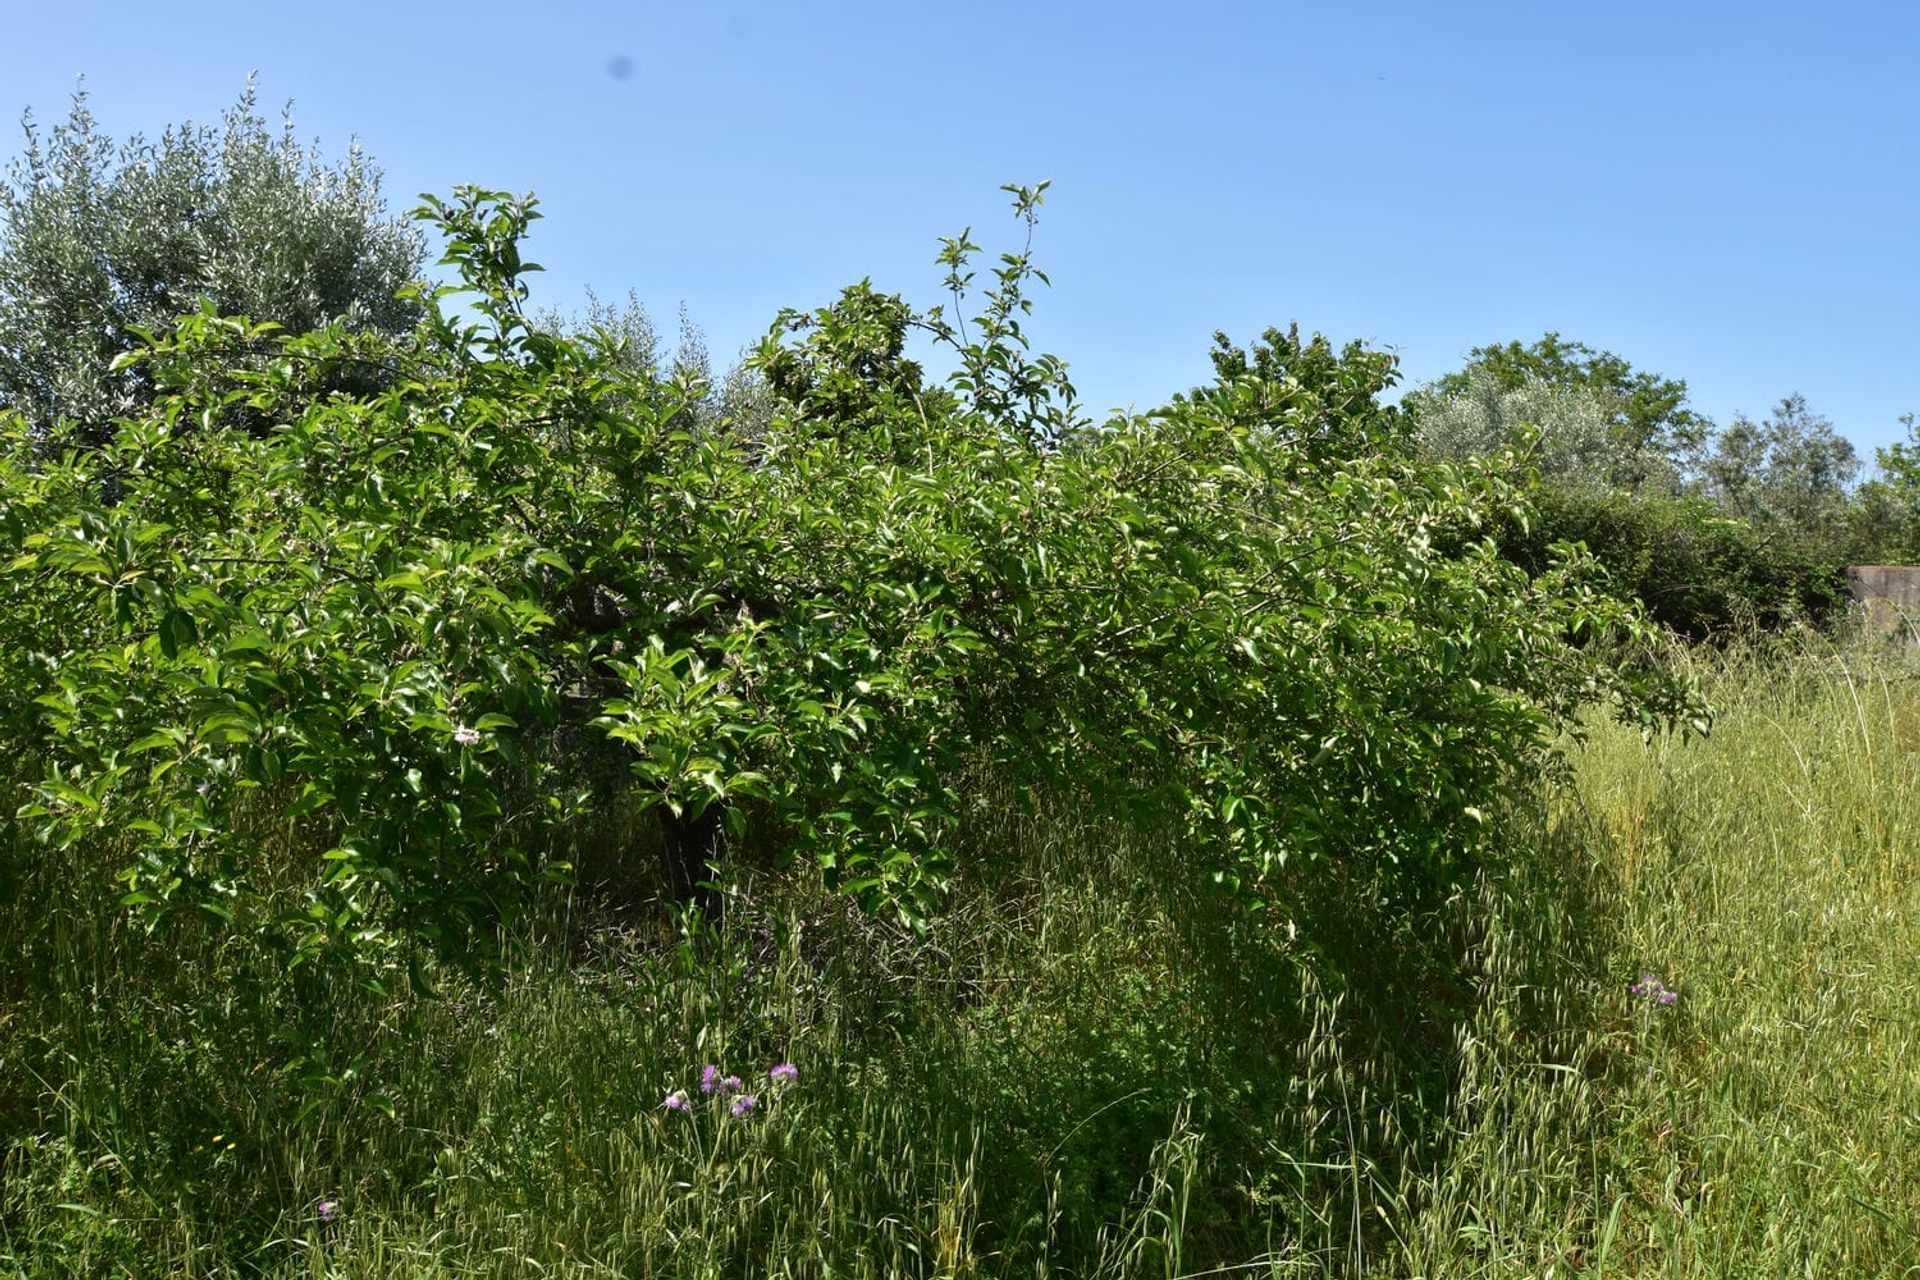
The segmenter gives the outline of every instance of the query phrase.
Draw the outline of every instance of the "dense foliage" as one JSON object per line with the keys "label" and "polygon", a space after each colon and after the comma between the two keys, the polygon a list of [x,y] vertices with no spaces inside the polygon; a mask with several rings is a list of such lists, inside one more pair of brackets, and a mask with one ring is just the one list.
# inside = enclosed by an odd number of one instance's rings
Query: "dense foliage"
{"label": "dense foliage", "polygon": [[1625,493],[1581,486],[1547,485],[1535,496],[1536,519],[1529,527],[1510,527],[1501,542],[1505,552],[1527,567],[1544,563],[1558,541],[1578,542],[1604,567],[1611,590],[1643,603],[1651,619],[1689,641],[1726,641],[1796,626],[1829,624],[1842,617],[1847,606],[1845,567],[1857,558],[1841,538],[1806,537],[1729,515],[1724,508],[1700,494],[1675,497]]}
{"label": "dense foliage", "polygon": [[243,314],[302,333],[339,319],[350,330],[396,335],[412,330],[422,311],[400,291],[421,268],[425,242],[410,225],[385,215],[377,172],[357,148],[330,166],[296,139],[290,116],[276,135],[257,113],[251,84],[216,128],[190,124],[166,131],[156,143],[137,136],[118,146],[101,131],[82,94],[75,97],[69,117],[43,136],[28,117],[26,150],[0,185],[0,408],[15,408],[38,431],[95,443],[111,438],[115,417],[146,412],[155,390],[145,365],[115,365],[115,358],[139,346],[139,331],[163,332],[205,297],[220,314]]}
{"label": "dense foliage", "polygon": [[[922,921],[948,882],[971,777],[1181,829],[1191,866],[1257,904],[1281,901],[1328,867],[1363,892],[1418,899],[1472,865],[1487,807],[1537,776],[1581,704],[1607,696],[1647,723],[1701,716],[1683,689],[1634,656],[1641,616],[1593,587],[1580,556],[1556,550],[1531,574],[1500,555],[1491,531],[1528,515],[1511,462],[1435,466],[1416,457],[1402,416],[1380,405],[1392,359],[1273,331],[1249,353],[1222,347],[1217,381],[1153,414],[1090,426],[1076,420],[1060,362],[1026,354],[1026,253],[1006,255],[968,338],[953,314],[928,319],[863,284],[818,311],[781,317],[758,360],[779,408],[761,431],[738,435],[686,411],[705,391],[688,378],[661,386],[600,343],[562,338],[527,321],[520,247],[533,203],[468,188],[426,210],[462,283],[414,299],[428,319],[400,339],[340,325],[293,337],[206,310],[131,359],[160,393],[101,447],[38,458],[32,426],[15,419],[0,480],[5,541],[21,549],[0,576],[6,751],[44,764],[13,799],[39,840],[67,846],[113,830],[126,901],[154,921],[184,908],[214,914],[305,958],[337,953],[392,965],[418,940],[463,956],[550,866],[541,832],[585,806],[580,752],[603,740],[634,777],[633,803],[659,816],[672,876],[696,881],[721,845],[804,854],[861,901]],[[938,387],[902,352],[916,322],[950,342],[961,367]],[[338,390],[355,368],[383,371],[371,390]],[[945,255],[963,299],[969,244]],[[212,430],[238,418],[272,423],[267,432]]]}
{"label": "dense foliage", "polygon": [[[1914,1199],[1906,1167],[1837,1157],[1838,1122],[1796,1146],[1706,1137],[1757,1133],[1816,1042],[1837,1098],[1884,1068],[1839,1019],[1793,1014],[1795,1053],[1754,1058],[1750,963],[1712,948],[1775,929],[1777,1013],[1817,983],[1886,966],[1811,952],[1779,885],[1819,883],[1850,947],[1883,925],[1847,905],[1894,900],[1902,822],[1848,767],[1820,766],[1841,806],[1816,823],[1809,762],[1860,734],[1870,776],[1912,708],[1810,675],[1733,691],[1768,726],[1825,725],[1710,782],[1649,735],[1708,717],[1659,626],[1697,636],[1821,615],[1840,539],[1864,537],[1835,438],[1799,403],[1724,438],[1684,409],[1684,388],[1574,343],[1486,349],[1458,387],[1389,406],[1393,358],[1290,328],[1214,345],[1212,380],[1148,414],[1088,422],[1061,361],[1028,345],[1039,189],[1008,188],[1027,237],[974,292],[978,247],[966,232],[942,243],[947,303],[924,313],[866,283],[775,321],[755,356],[716,388],[691,327],[669,361],[639,308],[528,315],[530,199],[467,187],[416,212],[443,239],[450,286],[405,285],[408,234],[301,168],[290,142],[268,156],[249,111],[230,123],[226,152],[268,176],[248,219],[335,227],[371,302],[282,307],[313,280],[259,236],[222,241],[234,294],[181,274],[154,316],[119,314],[0,429],[0,933],[0,1262],[31,1274],[386,1274],[405,1265],[530,1275],[1212,1274],[1251,1265],[1326,1274],[1533,1272],[1758,1249],[1801,1272],[1911,1262],[1892,1224]],[[202,133],[172,139],[107,185],[212,171]],[[1872,529],[1911,527],[1913,450],[1886,454]],[[1590,785],[1550,823],[1543,788],[1583,737]],[[1720,439],[1719,491],[1703,492],[1675,442]],[[1675,814],[1738,827],[1737,876]],[[78,113],[69,176],[107,173]],[[50,226],[86,182],[31,186]],[[145,206],[128,198],[85,225],[96,239]],[[1715,1074],[1693,1011],[1740,1068]],[[590,878],[612,871],[640,889],[617,902]],[[1877,978],[1851,997],[1899,1007]]]}
{"label": "dense foliage", "polygon": [[1538,469],[1537,520],[1509,527],[1500,537],[1504,551],[1529,568],[1545,563],[1548,548],[1563,542],[1582,545],[1605,567],[1614,590],[1641,601],[1658,622],[1688,639],[1725,642],[1758,629],[1831,624],[1845,617],[1847,565],[1912,559],[1920,522],[1910,499],[1905,445],[1879,452],[1883,475],[1858,486],[1859,461],[1853,446],[1797,394],[1784,397],[1762,422],[1741,415],[1719,425],[1687,406],[1686,383],[1635,369],[1620,357],[1548,334],[1538,342],[1477,347],[1465,367],[1406,397],[1422,448],[1436,458],[1467,459],[1514,451]]}
{"label": "dense foliage", "polygon": [[1632,488],[1673,478],[1657,461],[1696,449],[1712,424],[1687,405],[1687,383],[1634,367],[1622,357],[1549,332],[1533,343],[1490,344],[1471,350],[1466,367],[1409,396],[1417,410],[1429,403],[1467,396],[1479,378],[1504,392],[1520,391],[1531,383],[1578,391],[1592,398],[1607,425],[1617,451],[1616,464],[1651,463],[1653,470],[1639,473],[1617,464],[1609,479]]}

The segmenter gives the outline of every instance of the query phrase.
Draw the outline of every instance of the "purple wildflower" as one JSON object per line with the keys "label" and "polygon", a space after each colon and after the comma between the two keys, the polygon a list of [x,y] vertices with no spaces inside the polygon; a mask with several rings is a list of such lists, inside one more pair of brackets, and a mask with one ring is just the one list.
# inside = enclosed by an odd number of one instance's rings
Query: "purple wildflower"
{"label": "purple wildflower", "polygon": [[691,1105],[685,1090],[677,1090],[668,1094],[661,1105],[662,1109],[684,1113],[690,1113]]}
{"label": "purple wildflower", "polygon": [[1652,974],[1645,974],[1629,987],[1630,994],[1635,997],[1651,999],[1663,1006],[1670,1006],[1678,1000],[1678,993],[1668,988],[1660,978]]}
{"label": "purple wildflower", "polygon": [[720,1082],[720,1067],[709,1063],[703,1070],[701,1077],[700,1090],[706,1094],[712,1094]]}
{"label": "purple wildflower", "polygon": [[756,1095],[744,1093],[734,1099],[730,1107],[731,1114],[738,1119],[746,1116],[753,1110],[757,1103]]}
{"label": "purple wildflower", "polygon": [[316,1203],[316,1213],[319,1220],[322,1224],[331,1224],[337,1218],[340,1206],[337,1200],[323,1198]]}
{"label": "purple wildflower", "polygon": [[797,1080],[799,1074],[796,1066],[789,1062],[782,1062],[771,1069],[768,1073],[770,1080],[779,1083],[789,1083]]}

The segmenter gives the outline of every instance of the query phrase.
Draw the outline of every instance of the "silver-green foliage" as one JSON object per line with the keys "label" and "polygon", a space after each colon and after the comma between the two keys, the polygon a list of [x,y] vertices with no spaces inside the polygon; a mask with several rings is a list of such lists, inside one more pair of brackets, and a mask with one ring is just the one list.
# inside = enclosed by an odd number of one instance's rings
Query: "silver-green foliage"
{"label": "silver-green foliage", "polygon": [[81,438],[97,443],[111,435],[110,418],[140,411],[152,400],[152,382],[143,368],[113,368],[115,358],[137,346],[136,330],[161,331],[209,297],[220,314],[244,314],[298,333],[341,319],[350,330],[395,334],[410,329],[423,314],[418,302],[396,296],[421,270],[425,239],[408,221],[386,216],[377,171],[357,147],[331,166],[296,138],[290,116],[274,132],[259,115],[251,83],[217,126],[181,125],[152,142],[137,135],[118,145],[102,131],[80,93],[66,119],[43,134],[28,115],[25,151],[0,184],[0,406],[17,410],[43,434],[63,419],[79,424]]}
{"label": "silver-green foliage", "polygon": [[1423,397],[1418,418],[1421,441],[1435,456],[1457,460],[1493,456],[1508,450],[1530,455],[1545,480],[1581,485],[1607,486],[1629,477],[1663,476],[1670,480],[1671,467],[1659,454],[1622,442],[1610,421],[1607,405],[1600,395],[1583,387],[1556,384],[1531,375],[1517,386],[1507,386],[1486,369],[1472,367],[1464,375],[1464,388],[1440,398]]}
{"label": "silver-green foliage", "polygon": [[751,349],[723,373],[716,374],[703,332],[683,304],[680,309],[674,350],[669,360],[663,336],[636,291],[629,290],[624,300],[616,305],[589,288],[584,307],[573,313],[549,308],[534,315],[533,325],[558,337],[599,345],[610,362],[637,383],[658,388],[670,387],[678,375],[705,389],[687,409],[689,421],[748,440],[762,440],[777,406],[764,376],[754,365]]}

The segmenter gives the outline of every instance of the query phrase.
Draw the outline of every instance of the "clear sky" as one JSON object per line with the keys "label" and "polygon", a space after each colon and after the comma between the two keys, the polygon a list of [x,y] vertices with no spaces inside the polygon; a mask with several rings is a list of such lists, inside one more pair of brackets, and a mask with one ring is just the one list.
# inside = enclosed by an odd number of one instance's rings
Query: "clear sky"
{"label": "clear sky", "polygon": [[816,306],[864,275],[924,306],[939,301],[936,239],[968,225],[991,252],[1015,244],[999,184],[1053,179],[1036,248],[1054,283],[1029,326],[1037,345],[1068,358],[1088,408],[1149,407],[1204,378],[1214,329],[1245,339],[1285,322],[1398,348],[1409,384],[1455,369],[1470,346],[1557,331],[1689,383],[1696,407],[1721,421],[1797,391],[1865,448],[1899,437],[1898,415],[1920,408],[1920,2],[1472,0],[928,4],[741,0],[558,4],[115,2],[22,3],[9,11],[0,48],[0,108],[56,119],[83,74],[97,115],[114,135],[217,116],[255,70],[265,105],[293,99],[298,129],[336,157],[355,136],[381,165],[396,209],[464,181],[537,192],[547,215],[529,252],[548,267],[535,300],[570,309],[588,286],[609,297],[636,290],[665,330],[683,300],[723,364],[785,305]]}

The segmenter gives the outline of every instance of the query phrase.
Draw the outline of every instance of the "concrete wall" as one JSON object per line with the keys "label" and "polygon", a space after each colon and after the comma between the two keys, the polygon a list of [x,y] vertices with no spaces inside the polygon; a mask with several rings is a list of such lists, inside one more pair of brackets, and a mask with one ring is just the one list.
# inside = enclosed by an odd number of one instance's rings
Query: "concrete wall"
{"label": "concrete wall", "polygon": [[1864,610],[1869,628],[1876,631],[1920,628],[1920,566],[1874,565],[1855,565],[1847,570],[1848,588],[1854,599]]}

